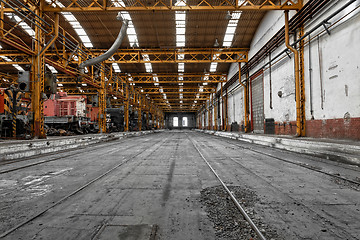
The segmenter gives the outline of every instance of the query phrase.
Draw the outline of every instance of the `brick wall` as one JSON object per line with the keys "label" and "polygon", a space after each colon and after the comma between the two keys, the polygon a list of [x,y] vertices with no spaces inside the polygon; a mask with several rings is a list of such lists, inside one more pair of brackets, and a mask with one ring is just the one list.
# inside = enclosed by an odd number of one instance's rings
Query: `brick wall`
{"label": "brick wall", "polygon": [[296,135],[296,121],[293,121],[289,122],[282,122],[284,123],[275,122],[275,134],[280,135]]}
{"label": "brick wall", "polygon": [[[315,120],[306,120],[306,137],[323,138],[346,139],[360,140],[360,118],[353,118],[345,119],[337,119]],[[280,135],[296,135],[296,121],[283,123],[275,122],[275,134]]]}
{"label": "brick wall", "polygon": [[347,139],[360,140],[360,118],[350,118],[346,119],[343,118],[339,119],[315,120],[308,120],[306,124],[306,135],[310,137],[327,138]]}

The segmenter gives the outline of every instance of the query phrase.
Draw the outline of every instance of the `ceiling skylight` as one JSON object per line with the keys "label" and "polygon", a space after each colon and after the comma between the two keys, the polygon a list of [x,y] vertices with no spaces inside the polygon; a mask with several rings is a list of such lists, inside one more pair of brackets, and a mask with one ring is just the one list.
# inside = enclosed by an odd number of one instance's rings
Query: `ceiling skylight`
{"label": "ceiling skylight", "polygon": [[[120,11],[122,19],[130,21],[128,23],[127,34],[130,46],[135,48],[139,47],[139,44],[135,28],[130,15],[129,12],[125,11]],[[150,59],[148,54],[143,54],[142,56],[144,61],[149,61],[145,63],[145,69],[147,73],[152,73],[152,65],[150,62]],[[125,4],[122,0],[118,0],[116,1],[112,1],[116,7],[121,7],[125,6]],[[154,85],[157,86],[159,85],[157,77],[153,77],[154,81],[155,81]]]}
{"label": "ceiling skylight", "polygon": [[[231,18],[228,23],[226,31],[224,37],[223,43],[223,47],[231,47],[236,30],[238,23],[239,20],[242,12],[240,11],[235,11],[231,14]],[[214,62],[212,62],[210,66],[210,72],[216,72],[218,63]],[[244,2],[243,0],[239,0],[239,4],[240,4]],[[213,59],[214,59],[218,56],[214,55]]]}
{"label": "ceiling skylight", "polygon": [[[11,65],[19,71],[24,71],[24,69],[20,66],[17,64],[13,64]],[[13,61],[12,60],[5,56],[0,56],[2,58],[6,61],[9,62]]]}
{"label": "ceiling skylight", "polygon": [[[121,16],[124,20],[128,20],[129,21],[128,23],[127,34],[129,42],[131,47],[138,47],[139,45],[137,36],[135,28],[130,15],[129,12],[125,11],[121,11]],[[124,2],[122,0],[118,0],[120,1],[113,2],[116,7],[120,7],[121,5],[125,6]]]}
{"label": "ceiling skylight", "polygon": [[114,70],[116,73],[121,72],[121,70],[118,64],[116,63],[112,63],[112,66]]}
{"label": "ceiling skylight", "polygon": [[5,13],[5,15],[11,19],[11,20],[17,22],[15,23],[19,23],[19,26],[29,35],[34,38],[35,37],[35,33],[34,30],[19,17],[16,14],[12,13]]}
{"label": "ceiling skylight", "polygon": [[[17,64],[13,64],[11,65],[19,71],[24,71],[24,69]],[[8,62],[12,60],[5,56],[0,56],[2,58],[6,61]],[[2,47],[0,44],[0,49],[2,49]]]}
{"label": "ceiling skylight", "polygon": [[[186,37],[185,39],[186,27],[186,11],[175,11],[176,32],[176,47],[185,47]],[[186,6],[186,1],[184,0],[177,0],[175,4],[175,6]],[[184,72],[184,63],[178,63],[178,72]],[[185,56],[184,54],[180,54],[177,56],[179,61],[180,60],[184,60]]]}
{"label": "ceiling skylight", "polygon": [[178,63],[178,72],[184,72],[184,63]]}
{"label": "ceiling skylight", "polygon": [[232,14],[232,16],[228,23],[224,38],[223,42],[223,46],[226,47],[231,47],[234,35],[238,24],[238,20],[239,20],[241,15],[241,11],[234,11]]}
{"label": "ceiling skylight", "polygon": [[217,66],[218,63],[216,62],[212,62],[210,66],[210,72],[216,72]]}
{"label": "ceiling skylight", "polygon": [[[83,43],[85,47],[90,48],[94,47],[93,46],[90,39],[86,33],[86,32],[76,18],[71,12],[62,12],[63,17],[68,21],[78,35],[80,39]],[[64,8],[65,7],[62,3],[57,0],[53,4],[51,0],[46,0],[47,3],[52,5],[54,7],[60,7]]]}
{"label": "ceiling skylight", "polygon": [[53,66],[46,64],[46,66],[49,70],[50,68],[51,73],[55,74],[59,73],[58,72]]}

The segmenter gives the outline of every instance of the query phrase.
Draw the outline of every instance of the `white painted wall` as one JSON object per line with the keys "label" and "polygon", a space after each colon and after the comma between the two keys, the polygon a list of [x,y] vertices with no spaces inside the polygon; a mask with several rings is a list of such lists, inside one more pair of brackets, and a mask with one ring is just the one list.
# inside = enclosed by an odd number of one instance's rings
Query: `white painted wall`
{"label": "white painted wall", "polygon": [[[311,39],[312,85],[313,117],[310,112],[310,89],[309,66],[309,45],[305,46],[304,58],[305,68],[306,119],[334,119],[348,117],[360,117],[360,19],[360,7],[353,12],[348,18],[340,19],[360,5],[360,0],[358,0],[347,9],[335,17],[331,22],[334,26],[330,27],[331,35],[327,34],[322,27],[315,31],[312,36],[320,34],[319,38]],[[264,69],[264,112],[265,118],[274,118],[276,122],[296,121],[296,113],[294,71],[293,54],[291,60],[285,55],[272,64],[272,110],[270,106],[270,77],[268,68]],[[280,11],[267,12],[260,24],[251,44],[249,55],[249,59],[284,26],[284,13]],[[243,88],[238,86],[236,90],[232,89],[238,84],[234,84],[228,91],[228,125],[235,121],[241,124],[244,118]],[[330,6],[325,10],[315,16],[305,27],[306,32],[344,5],[348,1],[331,1]],[[238,64],[231,64],[228,75],[229,80],[238,70]],[[269,59],[267,58],[251,71],[250,75],[256,72]],[[284,44],[271,53],[273,57],[286,48]],[[319,51],[323,57],[319,64]],[[282,97],[278,96],[278,91],[282,91]],[[294,15],[294,12],[290,12],[290,17]],[[291,43],[294,37],[290,36]],[[322,80],[322,88],[320,83]],[[323,95],[323,103],[321,100]]]}
{"label": "white painted wall", "polygon": [[[358,10],[356,15],[331,29],[331,35],[324,34],[318,39],[314,39],[311,43],[311,59],[313,72],[312,83],[313,107],[315,119],[329,119],[344,118],[345,114],[349,113],[351,117],[360,117],[360,46],[359,42],[360,38],[360,14]],[[307,119],[311,119],[310,108],[310,100],[309,62],[309,47],[305,47],[305,61],[306,97],[307,95],[306,107]],[[319,54],[322,55],[322,60],[319,64]],[[360,5],[360,1],[352,5],[355,6]],[[321,91],[323,94],[323,104],[321,98]],[[338,18],[342,17],[345,14],[340,14]],[[320,75],[320,66],[322,70]],[[321,80],[323,86],[321,89]]]}

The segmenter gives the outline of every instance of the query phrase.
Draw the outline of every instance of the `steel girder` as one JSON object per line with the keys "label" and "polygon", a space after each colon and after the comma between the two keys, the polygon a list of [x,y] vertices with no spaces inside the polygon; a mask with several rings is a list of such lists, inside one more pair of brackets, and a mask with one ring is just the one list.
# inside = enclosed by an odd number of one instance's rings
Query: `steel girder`
{"label": "steel girder", "polygon": [[0,51],[0,65],[7,65],[20,64],[18,65],[24,64],[28,65],[32,64],[32,61],[31,56],[25,54],[17,53],[13,52],[15,51]]}
{"label": "steel girder", "polygon": [[136,0],[132,1],[128,0],[119,1],[115,0],[111,1],[99,1],[97,0],[87,1],[74,0],[61,3],[65,5],[59,5],[56,0],[52,0],[50,5],[44,7],[44,12],[90,12],[133,11],[246,11],[253,10],[251,11],[259,10],[263,11],[268,10],[299,10],[302,6],[295,0],[278,1],[274,0],[266,0],[260,4],[254,0],[244,0],[243,2],[231,0],[222,0],[218,1],[202,0],[194,4],[192,3],[189,4],[185,1],[181,1],[182,5],[170,0],[156,0],[151,2],[143,0]]}
{"label": "steel girder", "polygon": [[[215,62],[222,63],[243,62],[247,62],[248,56],[248,49],[238,48],[188,48],[190,49],[182,48],[172,50],[144,49],[124,50],[116,52],[113,56],[114,60],[110,60],[104,61],[109,64],[114,63],[206,63]],[[104,51],[98,52],[95,50],[91,52],[95,55],[99,55]]]}
{"label": "steel girder", "polygon": [[150,84],[157,83],[161,84],[172,83],[212,83],[227,82],[227,74],[211,73],[206,73],[208,74],[203,73],[191,74],[184,73],[184,74],[179,73],[177,74],[157,74],[141,73],[139,74],[133,74],[129,75],[125,74],[120,74],[119,77],[124,80],[126,79],[133,83],[152,83]]}
{"label": "steel girder", "polygon": [[[243,62],[247,62],[248,56],[248,49],[238,48],[188,48],[190,49],[182,48],[178,48],[173,50],[147,49],[120,50],[113,55],[113,57],[104,62],[108,64],[117,63],[209,63],[213,62],[224,63]],[[80,64],[82,60],[81,58],[75,58],[73,53],[69,52],[62,52],[60,48],[55,52],[47,52],[46,57],[59,64],[64,64],[64,59],[68,59],[66,64],[72,63],[73,64]],[[104,53],[107,50],[91,50],[90,54],[94,57],[98,56]],[[26,59],[26,54],[22,54],[16,53],[15,56]],[[22,64],[26,64],[29,62],[25,62]]]}
{"label": "steel girder", "polygon": [[160,88],[152,87],[144,87],[140,90],[144,93],[147,94],[162,94],[160,95],[167,94],[192,94],[201,93],[203,94],[214,93],[216,89],[213,87],[204,87],[201,89],[198,88],[200,87],[181,87],[183,88],[175,87],[164,87]]}

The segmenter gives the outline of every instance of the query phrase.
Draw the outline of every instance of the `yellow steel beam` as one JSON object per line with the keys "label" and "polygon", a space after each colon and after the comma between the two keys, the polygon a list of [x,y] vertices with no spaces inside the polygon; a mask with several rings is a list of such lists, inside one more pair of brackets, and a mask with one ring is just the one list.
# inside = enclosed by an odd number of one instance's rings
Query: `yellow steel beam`
{"label": "yellow steel beam", "polygon": [[[248,49],[238,48],[192,48],[186,49],[179,48],[171,50],[153,49],[132,49],[123,50],[116,52],[113,56],[114,61],[109,59],[104,62],[109,64],[116,63],[203,63],[216,62],[220,63],[243,62],[247,62],[248,56]],[[92,53],[96,56],[102,54],[105,50],[101,51],[93,50]]]}
{"label": "yellow steel beam", "polygon": [[203,74],[205,73],[200,73],[192,74],[194,73],[175,74],[171,74],[141,73],[139,74],[130,74],[132,75],[124,74],[119,74],[119,78],[126,80],[126,79],[134,83],[157,83],[161,84],[166,83],[212,83],[227,82],[227,74],[211,73]]}
{"label": "yellow steel beam", "polygon": [[164,88],[161,90],[158,88],[143,88],[142,91],[143,93],[148,94],[162,94],[160,95],[167,94],[165,95],[172,94],[179,94],[177,95],[184,94],[194,94],[198,93],[203,94],[207,94],[215,92],[215,88],[205,88],[201,89],[197,88],[184,88],[181,90],[178,88]]}
{"label": "yellow steel beam", "polygon": [[58,86],[58,90],[62,91],[60,92],[65,92],[70,95],[97,95],[98,93],[98,89],[96,88],[64,88],[59,88]]}
{"label": "yellow steel beam", "polygon": [[[248,56],[248,49],[238,48],[180,48],[171,50],[151,49],[131,49],[121,50],[115,53],[112,57],[104,62],[108,64],[117,63],[204,63],[215,62],[222,63],[243,62],[247,62]],[[64,54],[60,57],[59,53],[55,52],[47,52],[46,57],[53,62],[59,62],[63,63]],[[66,58],[70,60],[69,63],[80,64],[78,60],[74,59],[71,52],[66,52],[65,54]],[[92,50],[91,54],[95,57],[102,54],[107,50]],[[28,58],[27,54],[19,53],[12,53],[10,54],[19,58]],[[148,77],[150,76],[138,75],[140,76]],[[125,77],[123,74],[119,76]],[[54,59],[58,58],[58,60]]]}
{"label": "yellow steel beam", "polygon": [[163,112],[196,112],[199,110],[197,109],[190,109],[180,108],[174,109],[170,108],[168,109],[162,109]]}
{"label": "yellow steel beam", "polygon": [[177,101],[181,100],[185,102],[186,101],[195,101],[193,100],[200,101],[204,101],[209,100],[209,97],[208,96],[204,97],[202,96],[198,98],[197,99],[194,95],[192,98],[188,97],[186,97],[182,99],[181,99],[178,97],[167,97],[165,100],[163,97],[156,97],[156,96],[151,99],[156,102],[157,101],[159,101],[164,102],[162,101],[166,100],[170,102]]}
{"label": "yellow steel beam", "polygon": [[[266,0],[261,3],[254,0],[235,1],[223,0],[217,1],[203,0],[196,2],[188,3],[182,1],[183,4],[178,4],[170,0],[156,0],[151,2],[144,0],[135,0],[131,1],[127,0],[120,1],[116,0],[110,1],[104,1],[94,0],[86,1],[74,0],[66,2],[62,1],[62,5],[59,5],[56,0],[52,0],[50,5],[44,7],[44,12],[109,12],[116,11],[114,12],[123,11],[152,11],[150,12],[159,11],[255,11],[278,10],[299,10],[302,6],[295,0],[287,0],[283,1],[271,0]],[[5,9],[6,11],[10,11],[12,9]]]}
{"label": "yellow steel beam", "polygon": [[20,64],[18,65],[25,64],[32,64],[32,61],[31,56],[30,56],[26,54],[15,53],[14,51],[8,51],[0,50],[0,65],[7,65]]}
{"label": "yellow steel beam", "polygon": [[[100,77],[106,77],[108,80],[105,85],[101,86],[101,80],[95,76],[94,69],[90,66],[88,74],[80,74],[79,69],[70,66],[79,65],[86,56],[94,56],[89,50],[85,48],[74,38],[58,25],[58,18],[52,19],[41,13],[44,18],[49,19],[52,24],[52,31],[48,37],[52,37],[48,44],[45,44],[45,38],[39,27],[35,30],[38,41],[32,46],[27,46],[23,40],[3,27],[3,21],[0,21],[0,40],[17,49],[17,51],[4,50],[0,51],[0,65],[11,64],[24,64],[31,65],[35,68],[32,83],[34,92],[33,107],[35,121],[34,136],[43,137],[43,130],[42,101],[41,95],[43,91],[43,74],[45,71],[45,63],[54,67],[60,72],[59,79],[65,84],[76,83],[76,84],[83,83],[87,85],[77,89],[74,84],[70,85],[72,88],[68,85],[64,88],[59,88],[59,90],[66,91],[70,94],[78,94],[82,95],[97,94],[99,89],[103,89],[106,94],[110,96],[116,96],[118,99],[125,100],[126,95],[124,90],[128,88],[129,84],[127,79],[117,78],[116,74],[113,74],[111,65],[107,65],[101,70],[105,73]],[[145,98],[140,103],[135,101],[135,99],[140,99],[142,94],[139,89],[128,89],[128,102],[145,110],[150,108],[151,102]],[[74,49],[67,49],[66,40],[57,38],[59,32],[73,43],[78,43],[78,46]],[[55,43],[55,49],[50,51],[49,46],[58,41],[61,41],[63,47],[58,49]],[[40,0],[41,6],[34,6],[37,12],[42,12],[38,9],[43,9],[44,0]],[[1,13],[1,20],[4,20],[4,9],[2,6]],[[154,111],[158,111],[161,116],[161,111],[157,106],[153,106]],[[78,80],[79,75],[81,75],[81,81]],[[7,82],[2,79],[1,84]],[[42,42],[40,47],[39,45],[40,40]]]}

